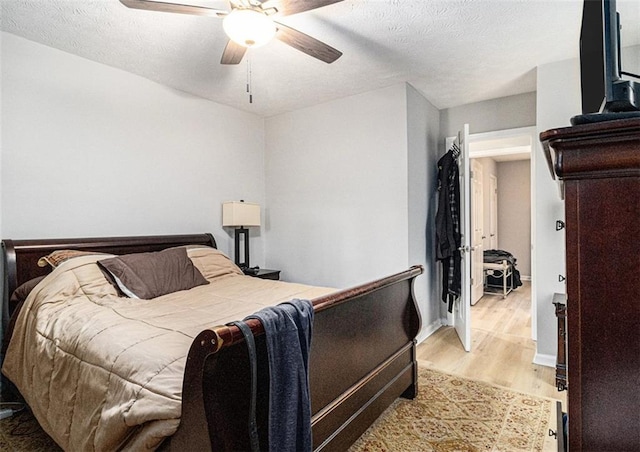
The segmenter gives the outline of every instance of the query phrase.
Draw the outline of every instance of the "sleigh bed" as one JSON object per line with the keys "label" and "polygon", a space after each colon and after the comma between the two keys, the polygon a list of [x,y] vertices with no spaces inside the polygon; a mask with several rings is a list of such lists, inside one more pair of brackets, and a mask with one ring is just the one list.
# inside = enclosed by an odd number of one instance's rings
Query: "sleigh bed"
{"label": "sleigh bed", "polygon": [[[263,290],[279,293],[322,294],[311,297],[315,312],[314,326],[309,366],[314,450],[346,450],[397,397],[413,398],[417,391],[417,366],[415,352],[415,339],[420,327],[420,320],[413,293],[413,280],[424,271],[421,266],[415,266],[403,272],[346,290],[316,288],[258,279],[228,271],[219,278],[205,275],[211,287],[221,283],[226,295],[239,293],[236,282],[241,281],[249,287],[247,298],[259,298]],[[250,392],[248,354],[243,336],[237,327],[211,324],[200,328],[190,338],[182,353],[181,389],[176,390],[177,415],[165,426],[166,419],[128,419],[116,448],[178,450],[250,450],[248,427]],[[4,272],[3,319],[16,321],[17,305],[10,302],[10,296],[16,288],[33,279],[51,272],[51,268],[38,266],[38,260],[56,250],[73,250],[120,255],[158,251],[187,245],[193,262],[226,258],[204,249],[217,246],[211,234],[193,235],[39,240],[3,240]],[[269,378],[266,362],[266,346],[263,327],[257,319],[247,321],[255,337],[258,355],[257,419],[261,450],[268,450],[269,439],[267,434]],[[95,273],[95,256],[89,254],[59,267],[36,288],[42,288],[48,280],[67,277],[57,274],[69,271],[83,291],[91,291],[95,283],[81,281],[83,268]],[[129,321],[135,316],[111,304],[103,315],[117,315]],[[50,434],[56,420],[34,410],[34,414]],[[141,443],[131,439],[145,429],[153,434]],[[209,289],[195,288],[184,292],[196,298]],[[156,310],[169,309],[164,297],[159,297]],[[148,362],[161,362],[165,356],[148,354]],[[55,318],[46,322],[54,332],[58,324]],[[118,342],[117,334],[113,337],[99,337],[104,341]],[[110,422],[108,410],[103,410],[102,422]],[[174,314],[167,310],[167,316],[157,315],[167,322]],[[79,398],[84,392],[79,386],[72,395]],[[23,393],[27,402],[39,396]],[[90,323],[82,323],[80,330],[90,330]],[[163,328],[171,334],[178,334],[169,326]],[[98,300],[110,300],[99,293]],[[48,416],[58,419],[60,412]],[[57,337],[47,337],[53,344]]]}

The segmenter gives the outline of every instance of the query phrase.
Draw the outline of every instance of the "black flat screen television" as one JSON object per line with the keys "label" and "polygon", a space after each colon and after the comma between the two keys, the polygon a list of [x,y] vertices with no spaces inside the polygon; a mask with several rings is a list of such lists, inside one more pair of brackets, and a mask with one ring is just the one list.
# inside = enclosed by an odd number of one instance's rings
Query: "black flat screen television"
{"label": "black flat screen television", "polygon": [[[599,121],[623,117],[640,115],[640,83],[630,79],[638,77],[633,74],[623,72],[621,66],[620,17],[616,9],[616,0],[584,0],[581,34],[580,39],[580,55],[582,110],[583,115],[571,119],[574,123]],[[622,78],[627,75],[627,79]]]}

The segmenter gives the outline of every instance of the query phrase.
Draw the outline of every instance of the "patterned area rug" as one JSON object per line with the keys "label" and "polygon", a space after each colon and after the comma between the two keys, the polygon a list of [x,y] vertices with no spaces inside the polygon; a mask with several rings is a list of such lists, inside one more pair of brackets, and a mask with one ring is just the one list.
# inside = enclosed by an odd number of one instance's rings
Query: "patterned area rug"
{"label": "patterned area rug", "polygon": [[[393,451],[420,452],[533,451],[545,451],[545,438],[549,441],[547,433],[555,415],[553,400],[520,393],[486,383],[463,378],[420,367],[419,372],[419,395],[412,401],[402,399],[395,402],[351,448],[349,452],[370,452]],[[47,452],[60,451],[59,447],[44,433],[31,413],[26,410],[11,417],[0,421],[0,451],[36,451]]]}
{"label": "patterned area rug", "polygon": [[545,440],[548,436],[548,428],[555,417],[554,400],[524,394],[482,382],[459,377],[420,367],[419,372],[419,395],[412,401],[400,399],[387,409],[383,414],[351,448],[349,452],[407,451],[467,452],[486,451],[541,451],[556,447],[555,442],[545,448]]}
{"label": "patterned area rug", "polygon": [[22,411],[15,413],[12,417],[0,420],[0,451],[15,452],[61,452],[62,450],[42,429],[33,415],[27,408]]}

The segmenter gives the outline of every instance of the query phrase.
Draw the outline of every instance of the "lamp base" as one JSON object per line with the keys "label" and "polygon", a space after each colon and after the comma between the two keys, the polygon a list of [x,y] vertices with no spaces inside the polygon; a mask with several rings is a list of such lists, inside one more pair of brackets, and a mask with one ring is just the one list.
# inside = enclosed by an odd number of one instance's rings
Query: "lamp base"
{"label": "lamp base", "polygon": [[[242,269],[249,267],[249,229],[241,227],[235,230],[235,261],[236,265]],[[244,248],[244,259],[241,263],[240,258],[240,245],[241,237],[243,242]]]}

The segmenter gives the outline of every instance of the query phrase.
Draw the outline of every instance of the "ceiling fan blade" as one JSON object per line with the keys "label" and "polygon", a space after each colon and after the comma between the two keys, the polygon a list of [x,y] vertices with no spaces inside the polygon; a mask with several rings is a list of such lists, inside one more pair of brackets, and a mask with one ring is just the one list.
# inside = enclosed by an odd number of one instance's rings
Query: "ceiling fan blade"
{"label": "ceiling fan blade", "polygon": [[210,16],[219,17],[227,15],[227,11],[200,6],[187,5],[162,2],[151,0],[119,0],[122,4],[130,8],[135,9],[186,14],[193,15]]}
{"label": "ceiling fan blade", "polygon": [[276,8],[278,11],[278,16],[286,16],[319,8],[325,6],[343,1],[344,0],[266,0],[259,6],[263,9]]}
{"label": "ceiling fan blade", "polygon": [[275,37],[283,42],[296,49],[311,56],[327,63],[331,63],[338,59],[343,53],[330,46],[308,35],[280,23],[276,22],[277,30]]}
{"label": "ceiling fan blade", "polygon": [[243,57],[246,52],[247,48],[238,44],[231,40],[229,40],[224,50],[221,60],[221,64],[231,65],[240,63]]}

